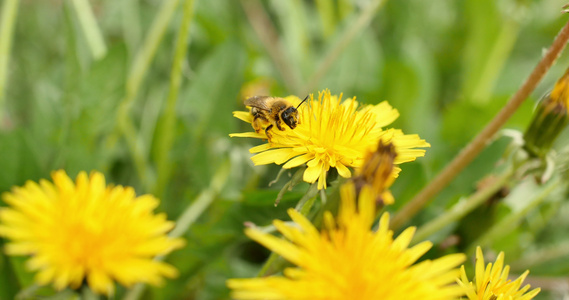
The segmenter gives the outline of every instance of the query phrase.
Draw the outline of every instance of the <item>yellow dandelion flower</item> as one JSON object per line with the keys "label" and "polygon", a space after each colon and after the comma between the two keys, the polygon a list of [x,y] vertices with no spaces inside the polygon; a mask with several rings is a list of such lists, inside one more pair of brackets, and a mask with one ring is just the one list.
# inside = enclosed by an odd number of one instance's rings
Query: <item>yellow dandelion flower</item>
{"label": "yellow dandelion flower", "polygon": [[[273,128],[271,132],[271,138],[269,142],[249,149],[251,153],[258,153],[251,158],[256,165],[261,165],[274,163],[283,164],[283,168],[293,168],[306,163],[307,167],[303,175],[303,180],[310,183],[318,182],[318,189],[326,188],[326,174],[331,167],[336,169],[339,175],[345,178],[351,177],[351,170],[347,167],[361,167],[366,152],[375,150],[379,140],[395,144],[397,155],[396,164],[412,161],[425,154],[425,150],[415,148],[431,146],[417,135],[406,135],[399,129],[382,129],[392,123],[399,115],[398,111],[392,107],[385,101],[375,105],[361,105],[353,98],[342,101],[342,96],[331,95],[329,91],[319,92],[318,101],[311,94],[308,102],[299,107],[299,123],[294,130],[287,126],[283,126],[283,131]],[[232,137],[249,137],[267,139],[265,132],[252,132],[231,134]],[[250,112],[238,111],[233,115],[246,122],[251,123],[253,119]],[[295,106],[301,103],[301,99],[294,95],[284,98]]]}
{"label": "yellow dandelion flower", "polygon": [[514,281],[508,280],[509,268],[507,264],[504,268],[504,253],[500,252],[494,265],[489,262],[485,269],[485,264],[483,254],[481,248],[477,247],[476,253],[475,282],[470,282],[466,275],[464,266],[461,267],[461,277],[456,281],[462,286],[467,288],[467,297],[471,300],[528,300],[534,298],[541,290],[538,288],[526,293],[530,288],[530,284],[520,288],[529,271],[525,272]]}
{"label": "yellow dandelion flower", "polygon": [[93,171],[89,177],[85,172],[80,172],[74,183],[62,169],[52,173],[53,183],[43,179],[38,183],[29,181],[22,187],[14,187],[11,192],[3,194],[3,199],[10,207],[0,210],[0,235],[12,240],[6,245],[6,252],[11,255],[31,255],[26,267],[37,272],[36,281],[42,285],[52,283],[55,288],[59,290],[69,287],[78,289],[85,280],[93,291],[104,294],[113,294],[115,280],[128,287],[138,282],[160,285],[163,277],[173,277],[177,275],[176,269],[166,263],[153,260],[154,256],[166,254],[184,245],[183,240],[170,238],[164,234],[174,227],[174,223],[167,221],[165,214],[154,214],[153,210],[159,205],[159,200],[150,195],[136,196],[132,187],[106,186],[104,175]]}
{"label": "yellow dandelion flower", "polygon": [[434,260],[427,260],[417,264],[413,264],[431,248],[432,244],[427,241],[412,247],[408,247],[416,228],[409,228],[393,240],[393,233],[389,228],[389,217],[387,213],[382,216],[377,232],[370,230],[374,220],[375,208],[375,193],[368,187],[364,187],[356,204],[354,184],[350,182],[342,187],[340,211],[336,219],[327,211],[324,220],[325,229],[320,232],[304,216],[292,209],[287,211],[296,225],[290,225],[275,219],[274,224],[278,230],[288,241],[254,229],[247,229],[246,233],[249,237],[282,256],[298,268],[285,268],[283,276],[247,279],[230,279],[227,283],[235,299],[302,299],[351,300],[390,299],[453,299],[464,294],[464,288],[452,283],[459,274],[458,266],[466,257],[462,254],[453,254]]}

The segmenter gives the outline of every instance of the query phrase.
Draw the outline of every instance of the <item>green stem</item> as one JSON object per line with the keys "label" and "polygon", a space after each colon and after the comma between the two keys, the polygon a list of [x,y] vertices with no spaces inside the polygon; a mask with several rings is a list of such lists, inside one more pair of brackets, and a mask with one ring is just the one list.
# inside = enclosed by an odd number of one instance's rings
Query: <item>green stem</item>
{"label": "green stem", "polygon": [[354,38],[368,26],[372,19],[382,6],[385,4],[386,0],[373,0],[368,4],[366,8],[362,9],[362,12],[356,20],[350,27],[345,30],[339,39],[328,52],[317,68],[308,82],[303,88],[300,95],[306,94],[312,91],[316,88],[321,79],[328,71],[333,64]]}
{"label": "green stem", "polygon": [[292,68],[290,64],[279,40],[279,36],[271,20],[271,18],[265,10],[259,0],[241,0],[241,4],[249,21],[255,32],[263,44],[274,63],[277,70],[280,74],[288,90],[298,93],[300,80],[297,76],[297,71]]}
{"label": "green stem", "polygon": [[81,290],[81,295],[80,299],[83,300],[96,300],[100,299],[98,295],[93,292],[89,287],[90,286],[84,286]]}
{"label": "green stem", "polygon": [[128,46],[130,52],[134,51],[139,46],[142,35],[140,16],[140,7],[139,0],[121,0],[121,22],[123,34],[123,38]]}
{"label": "green stem", "polygon": [[535,196],[524,208],[516,212],[510,214],[499,222],[495,224],[481,236],[470,245],[466,251],[467,255],[470,253],[474,253],[476,246],[483,247],[511,232],[523,218],[546,200],[548,195],[558,187],[560,186],[562,180],[556,179],[552,180],[542,189],[540,193]]}
{"label": "green stem", "polygon": [[5,90],[7,85],[8,77],[7,75],[8,71],[9,60],[11,52],[11,46],[13,41],[14,27],[16,21],[19,3],[19,0],[4,0],[0,22],[0,116],[4,116],[4,102]]}
{"label": "green stem", "polygon": [[334,5],[333,7],[334,2],[327,0],[316,0],[316,6],[321,22],[322,32],[324,37],[329,37],[334,33],[336,25],[336,21],[334,10]]}
{"label": "green stem", "polygon": [[266,275],[271,267],[277,262],[280,256],[280,255],[274,252],[272,252],[267,260],[257,274],[257,277],[262,277]]}
{"label": "green stem", "polygon": [[[274,206],[277,207],[285,193],[290,190],[297,184],[302,181],[302,177],[305,169],[307,169],[304,167],[300,167],[295,173],[292,177],[283,187],[279,192],[276,199],[275,200]],[[287,169],[282,168],[281,170],[277,176],[277,181],[280,174]],[[270,186],[272,182],[268,184]]]}
{"label": "green stem", "polygon": [[486,103],[490,100],[490,96],[505,63],[514,46],[519,34],[520,26],[520,22],[516,19],[510,18],[505,20],[505,22],[501,28],[495,43],[486,61],[485,61],[483,69],[477,83],[470,93],[472,100],[479,101]]}
{"label": "green stem", "polygon": [[93,12],[89,4],[88,0],[72,0],[73,5],[75,9],[81,28],[87,41],[87,43],[94,59],[98,60],[105,56],[107,51],[107,48]]}
{"label": "green stem", "polygon": [[171,164],[169,158],[169,153],[174,140],[174,136],[176,120],[176,105],[182,78],[182,71],[186,56],[189,42],[189,32],[193,17],[194,5],[195,0],[185,0],[183,7],[183,15],[178,32],[175,48],[175,52],[171,71],[169,91],[165,110],[158,128],[158,132],[156,133],[157,141],[156,161],[158,176],[154,194],[161,195],[170,177],[171,171]]}
{"label": "green stem", "polygon": [[485,188],[478,191],[465,200],[462,200],[455,204],[449,211],[420,227],[417,231],[412,241],[413,245],[426,239],[446,226],[462,218],[495,194],[511,179],[514,173],[514,168],[510,168],[499,177],[490,185]]}
{"label": "green stem", "polygon": [[[315,202],[318,191],[318,183],[313,183],[309,188],[305,195],[300,199],[295,209],[299,211],[302,215],[306,216],[309,212]],[[280,256],[273,251],[267,260],[258,273],[256,277],[261,277],[266,275],[270,268],[277,263]]]}
{"label": "green stem", "polygon": [[108,148],[113,148],[121,135],[126,139],[128,148],[133,158],[140,179],[145,185],[147,176],[146,171],[146,148],[138,138],[137,132],[133,122],[129,115],[130,109],[140,89],[143,80],[148,71],[149,67],[164,36],[169,23],[178,5],[178,0],[164,0],[162,5],[150,28],[150,30],[144,41],[142,48],[138,51],[128,75],[126,83],[126,93],[117,110],[116,119],[116,126],[114,132],[109,135],[106,142]]}
{"label": "green stem", "polygon": [[295,209],[301,212],[301,214],[305,215],[306,216],[311,207],[314,202],[315,201],[308,201],[314,198],[318,193],[319,192],[317,183],[313,183],[309,188],[306,193],[299,201]]}
{"label": "green stem", "polygon": [[169,235],[170,237],[174,238],[182,236],[184,234],[212,203],[215,198],[219,194],[226,183],[230,172],[230,164],[227,160],[223,165],[221,165],[212,178],[209,188],[202,192],[194,202],[188,207],[186,209],[176,222],[176,226]]}
{"label": "green stem", "polygon": [[[169,233],[169,237],[176,238],[183,236],[195,222],[213,202],[226,184],[230,171],[230,165],[229,161],[225,161],[219,168],[214,175],[208,188],[200,193],[196,200],[189,205],[178,219],[175,228]],[[123,300],[135,300],[140,298],[146,286],[146,284],[138,283],[124,296]],[[154,259],[160,261],[164,260],[166,256],[159,256]]]}
{"label": "green stem", "polygon": [[437,194],[451,182],[464,168],[470,164],[486,146],[498,131],[532,92],[558,57],[566,45],[569,38],[569,22],[567,22],[556,37],[551,46],[535,68],[523,84],[502,109],[470,143],[458,153],[452,161],[426,186],[394,216],[391,222],[391,228],[397,229],[406,223],[428,203],[431,198]]}

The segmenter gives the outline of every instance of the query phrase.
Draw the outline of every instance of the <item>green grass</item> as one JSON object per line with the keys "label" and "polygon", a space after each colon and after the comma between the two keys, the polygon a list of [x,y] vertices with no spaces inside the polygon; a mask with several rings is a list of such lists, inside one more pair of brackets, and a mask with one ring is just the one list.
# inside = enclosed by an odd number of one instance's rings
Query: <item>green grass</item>
{"label": "green grass", "polygon": [[[229,138],[228,133],[250,131],[250,126],[232,117],[232,111],[244,109],[240,92],[243,87],[262,78],[268,80],[267,90],[276,96],[315,94],[324,89],[373,105],[387,99],[402,114],[393,126],[419,135],[431,144],[426,156],[406,165],[392,189],[397,202],[387,210],[396,212],[439,172],[498,112],[531,71],[568,17],[560,13],[564,1],[498,1],[490,0],[434,1],[409,0],[393,1],[275,1],[125,0],[24,1],[4,0],[0,27],[0,192],[34,179],[49,178],[51,171],[64,168],[72,178],[80,171],[101,170],[110,183],[133,186],[138,194],[151,193],[162,199],[159,209],[175,221],[191,204],[203,199],[184,234],[188,245],[165,259],[180,270],[180,276],[161,287],[138,288],[142,299],[227,299],[226,278],[255,276],[270,253],[243,236],[243,223],[248,221],[264,227],[276,218],[287,220],[286,209],[294,206],[309,188],[304,182],[286,194],[277,208],[272,203],[289,176],[268,187],[280,169],[275,166],[252,166],[248,149],[258,143],[251,139]],[[488,211],[476,211],[436,232],[431,238],[437,245],[451,235],[460,236],[461,244],[446,250],[436,246],[427,255],[434,258],[446,252],[465,251],[481,238],[493,250],[506,252],[506,262],[515,263],[515,274],[525,271],[524,257],[567,243],[569,209],[566,192],[558,190],[537,205],[530,204],[543,188],[533,183],[533,177],[515,180],[510,198],[482,207]],[[510,140],[500,135],[480,156],[408,224],[423,225],[475,191],[477,182],[489,173],[498,174],[504,165],[498,165]],[[1,254],[0,259],[0,299],[10,299],[33,284],[31,275],[24,270],[22,260]],[[535,102],[550,88],[568,65],[568,54],[563,54],[536,90],[507,123],[507,128],[523,131],[529,123]],[[551,276],[566,280],[568,250],[548,260],[531,265],[531,276]],[[566,129],[554,147],[560,153],[569,139]],[[547,299],[555,295],[546,285],[538,298]],[[39,295],[54,295],[50,287],[39,288]],[[507,223],[509,228],[499,231],[494,225]],[[129,292],[118,289],[117,300]],[[267,19],[272,26],[257,26]]]}

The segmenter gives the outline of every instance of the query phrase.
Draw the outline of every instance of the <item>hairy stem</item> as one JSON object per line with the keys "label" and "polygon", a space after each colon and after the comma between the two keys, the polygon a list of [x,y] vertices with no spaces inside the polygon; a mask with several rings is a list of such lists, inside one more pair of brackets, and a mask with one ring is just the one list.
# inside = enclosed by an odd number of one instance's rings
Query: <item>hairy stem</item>
{"label": "hairy stem", "polygon": [[558,57],[569,39],[569,23],[568,21],[556,37],[551,46],[526,80],[519,89],[510,99],[504,107],[476,137],[425,187],[395,215],[391,223],[391,227],[395,229],[400,227],[414,216],[422,208],[428,203],[431,198],[437,194],[444,188],[483,150],[490,140],[512,115],[535,88]]}
{"label": "hairy stem", "polygon": [[503,187],[511,178],[514,173],[514,171],[512,167],[499,177],[490,185],[485,188],[478,191],[465,200],[462,200],[455,204],[451,209],[440,216],[420,227],[416,233],[412,241],[413,245],[426,239],[446,226],[460,219],[479,206],[483,203]]}

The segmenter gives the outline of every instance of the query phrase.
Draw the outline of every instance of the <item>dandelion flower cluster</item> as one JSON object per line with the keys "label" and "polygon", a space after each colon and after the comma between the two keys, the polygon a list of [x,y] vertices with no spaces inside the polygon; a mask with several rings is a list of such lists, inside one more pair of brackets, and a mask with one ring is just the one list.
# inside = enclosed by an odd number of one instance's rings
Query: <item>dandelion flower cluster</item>
{"label": "dandelion flower cluster", "polygon": [[38,271],[36,278],[40,285],[52,283],[56,289],[78,288],[85,280],[93,291],[104,294],[113,294],[114,280],[126,286],[141,282],[157,285],[161,283],[163,277],[173,277],[178,274],[175,268],[163,262],[153,260],[154,256],[166,254],[184,245],[183,240],[170,238],[165,235],[175,224],[166,220],[166,215],[153,213],[159,202],[154,196],[146,195],[137,197],[131,187],[107,186],[102,173],[94,172],[89,176],[84,172],[79,173],[74,183],[63,170],[52,173],[53,183],[43,179],[38,183],[29,181],[22,187],[16,187],[9,193],[4,193],[3,198],[10,207],[2,209],[0,213],[0,235],[12,240],[6,245],[7,253],[13,255],[30,255],[27,265],[31,270]]}
{"label": "dandelion flower cluster", "polygon": [[465,260],[464,254],[453,254],[434,260],[427,260],[417,264],[413,264],[432,247],[431,242],[424,242],[409,248],[415,228],[409,228],[394,239],[393,232],[389,230],[389,217],[387,213],[382,216],[377,232],[370,230],[374,220],[376,195],[369,186],[364,187],[356,201],[354,184],[350,182],[341,188],[341,207],[336,220],[328,211],[324,216],[324,229],[320,232],[304,216],[292,209],[287,211],[296,225],[289,225],[276,219],[273,224],[287,240],[279,238],[255,229],[246,229],[246,235],[280,255],[298,267],[284,269],[284,276],[248,279],[231,279],[226,283],[233,291],[232,296],[236,299],[325,299],[329,300],[360,299],[454,299],[464,293],[464,289],[453,283],[459,272],[458,265]]}
{"label": "dandelion flower cluster", "polygon": [[[325,189],[327,172],[331,167],[336,169],[339,175],[345,178],[351,177],[350,167],[361,167],[365,154],[376,149],[379,139],[386,143],[391,143],[395,146],[397,154],[396,164],[412,161],[425,154],[425,150],[415,148],[431,146],[417,135],[406,135],[399,129],[382,129],[387,125],[391,124],[400,114],[385,101],[375,105],[361,105],[353,98],[341,101],[342,96],[331,95],[329,91],[320,92],[317,101],[312,94],[307,102],[299,107],[299,123],[294,130],[283,125],[283,131],[272,129],[270,142],[249,149],[251,153],[257,153],[251,158],[256,165],[261,165],[274,163],[283,164],[283,168],[293,168],[306,163],[307,167],[303,175],[303,180],[310,183],[318,182],[318,189]],[[265,132],[248,132],[231,134],[232,137],[250,137],[262,139],[268,139]],[[233,116],[251,124],[253,118],[250,112],[238,111]],[[299,105],[302,100],[295,96],[284,98],[294,105]]]}
{"label": "dandelion flower cluster", "polygon": [[464,266],[461,267],[461,277],[456,281],[462,286],[467,288],[467,297],[471,300],[529,300],[533,298],[540,292],[539,288],[529,291],[531,285],[527,285],[520,289],[521,286],[529,271],[525,272],[514,281],[508,280],[509,268],[507,264],[504,268],[504,253],[500,252],[494,264],[490,263],[485,267],[484,257],[481,248],[477,246],[476,255],[475,280],[472,282],[467,278]]}

